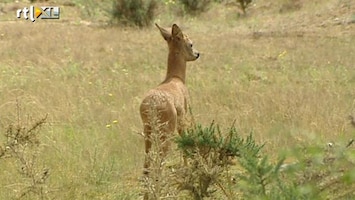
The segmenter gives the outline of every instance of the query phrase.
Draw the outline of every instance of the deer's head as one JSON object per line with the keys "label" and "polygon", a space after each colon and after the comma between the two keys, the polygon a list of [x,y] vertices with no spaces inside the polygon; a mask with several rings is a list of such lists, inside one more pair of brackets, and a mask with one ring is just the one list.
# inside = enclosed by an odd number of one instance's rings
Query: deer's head
{"label": "deer's head", "polygon": [[169,52],[175,54],[182,55],[186,62],[187,61],[193,61],[199,58],[199,52],[193,48],[193,44],[186,34],[183,33],[179,27],[175,24],[173,24],[171,32],[161,27],[157,24],[156,25],[160,31],[163,37],[167,42],[169,47]]}

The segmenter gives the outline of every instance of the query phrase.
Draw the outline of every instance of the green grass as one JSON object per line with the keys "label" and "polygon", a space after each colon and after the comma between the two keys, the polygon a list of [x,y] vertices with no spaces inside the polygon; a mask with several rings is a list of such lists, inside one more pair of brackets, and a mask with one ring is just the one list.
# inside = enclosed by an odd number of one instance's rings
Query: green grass
{"label": "green grass", "polygon": [[[155,27],[143,29],[117,27],[107,28],[66,23],[67,19],[79,22],[79,18],[63,18],[63,23],[28,22],[20,19],[14,22],[0,21],[0,133],[4,132],[8,124],[17,121],[16,99],[19,103],[21,120],[26,121],[29,117],[36,119],[48,114],[48,123],[40,132],[42,148],[39,164],[48,166],[51,172],[48,182],[50,190],[49,197],[59,199],[137,199],[140,191],[139,179],[142,170],[144,154],[143,138],[137,134],[142,128],[138,110],[141,99],[146,91],[160,83],[165,74],[167,46]],[[217,5],[200,17],[177,17],[162,13],[156,19],[163,27],[175,22],[179,23],[194,42],[201,55],[201,59],[188,64],[187,83],[190,93],[192,110],[197,122],[208,125],[213,119],[222,126],[230,126],[236,119],[236,127],[247,136],[252,129],[257,142],[266,143],[264,149],[273,159],[281,152],[304,145],[321,144],[332,141],[341,143],[353,137],[354,132],[346,118],[354,110],[355,82],[354,64],[355,38],[351,25],[332,26],[330,22],[324,29],[317,27],[319,21],[312,22],[311,10],[316,7],[322,20],[332,15],[323,11],[326,5],[336,8],[336,0],[323,1],[329,4],[307,4],[299,11],[282,15],[272,13],[278,9],[262,1],[248,11],[251,16],[238,19],[234,14],[237,8],[231,7],[223,9]],[[10,199],[18,193],[21,178],[16,165],[5,160],[0,161],[1,174],[0,199]],[[302,21],[308,22],[307,26],[302,26]],[[261,37],[255,37],[256,32],[260,33]],[[7,14],[6,19],[12,19]]]}

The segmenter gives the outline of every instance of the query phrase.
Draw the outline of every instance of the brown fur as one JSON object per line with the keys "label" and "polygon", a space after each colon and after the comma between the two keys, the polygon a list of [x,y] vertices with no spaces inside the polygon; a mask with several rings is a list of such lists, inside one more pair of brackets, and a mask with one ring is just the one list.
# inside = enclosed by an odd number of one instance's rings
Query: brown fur
{"label": "brown fur", "polygon": [[[157,115],[156,118],[159,124],[158,131],[161,134],[162,150],[164,157],[169,148],[169,142],[165,140],[171,136],[177,128],[178,133],[182,134],[184,127],[183,127],[185,115],[187,111],[188,99],[188,91],[185,85],[186,67],[186,62],[195,60],[199,57],[199,53],[192,48],[192,43],[188,36],[184,34],[176,24],[173,25],[171,33],[167,30],[156,25],[167,42],[169,47],[168,62],[166,78],[160,85],[155,88],[150,90],[145,96],[140,107],[140,112],[144,127],[145,145],[145,152],[147,157],[151,147],[151,136],[154,123],[151,114],[153,109]],[[144,162],[145,173],[148,173],[149,163],[149,158],[146,157],[145,164]]]}

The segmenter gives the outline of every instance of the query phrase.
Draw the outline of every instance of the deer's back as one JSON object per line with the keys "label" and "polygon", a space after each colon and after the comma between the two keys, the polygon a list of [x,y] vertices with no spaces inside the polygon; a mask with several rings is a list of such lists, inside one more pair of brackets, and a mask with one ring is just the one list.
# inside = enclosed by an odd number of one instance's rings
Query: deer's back
{"label": "deer's back", "polygon": [[152,109],[152,107],[158,110],[163,110],[169,107],[171,107],[167,105],[169,104],[174,106],[178,114],[181,113],[186,113],[188,94],[187,89],[185,85],[181,81],[177,81],[171,80],[170,82],[164,83],[153,89],[148,92],[145,96],[143,101],[141,105],[141,112],[143,112],[148,109]]}

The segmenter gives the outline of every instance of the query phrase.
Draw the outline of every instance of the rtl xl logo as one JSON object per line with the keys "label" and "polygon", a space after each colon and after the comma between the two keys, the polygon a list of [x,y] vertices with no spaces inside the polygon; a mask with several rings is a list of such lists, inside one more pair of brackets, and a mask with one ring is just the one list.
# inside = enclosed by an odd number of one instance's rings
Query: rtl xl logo
{"label": "rtl xl logo", "polygon": [[23,15],[24,19],[28,20],[29,18],[33,23],[37,18],[44,19],[59,19],[60,17],[60,9],[59,7],[45,6],[38,7],[30,6],[29,8],[25,7],[22,9],[18,9],[16,13],[17,14],[17,18],[21,18],[21,14]]}

